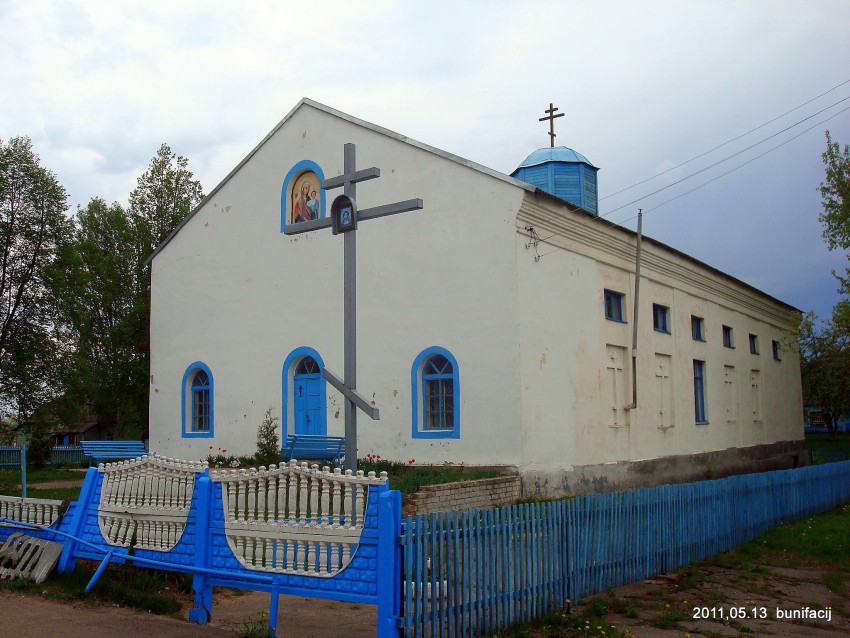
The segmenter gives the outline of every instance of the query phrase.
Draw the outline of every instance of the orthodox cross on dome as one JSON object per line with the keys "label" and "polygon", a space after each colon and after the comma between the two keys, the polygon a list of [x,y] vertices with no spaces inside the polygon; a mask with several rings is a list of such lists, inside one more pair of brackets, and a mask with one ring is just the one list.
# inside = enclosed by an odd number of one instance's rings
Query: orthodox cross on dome
{"label": "orthodox cross on dome", "polygon": [[548,115],[538,119],[541,121],[549,121],[550,130],[549,134],[550,138],[550,146],[554,149],[554,142],[556,135],[554,131],[554,119],[566,115],[562,113],[555,114],[559,109],[550,102],[549,109],[544,111]]}
{"label": "orthodox cross on dome", "polygon": [[330,227],[334,234],[344,233],[344,305],[343,312],[344,374],[342,379],[325,368],[322,375],[332,386],[342,393],[345,399],[344,419],[345,427],[345,469],[356,470],[357,456],[357,407],[375,420],[379,419],[379,409],[356,391],[356,234],[358,222],[423,208],[423,199],[412,199],[359,210],[356,204],[356,183],[380,177],[380,170],[376,167],[356,170],[355,145],[347,142],[344,146],[343,175],[323,180],[320,185],[321,189],[328,190],[343,187],[343,194],[334,199],[329,217],[287,224],[283,234],[292,235]]}

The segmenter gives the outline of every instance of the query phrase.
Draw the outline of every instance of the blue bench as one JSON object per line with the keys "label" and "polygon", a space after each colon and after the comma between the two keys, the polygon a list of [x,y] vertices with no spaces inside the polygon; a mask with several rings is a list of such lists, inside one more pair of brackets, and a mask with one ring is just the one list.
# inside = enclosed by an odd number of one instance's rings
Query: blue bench
{"label": "blue bench", "polygon": [[141,441],[129,441],[125,440],[105,441],[96,440],[92,441],[81,441],[79,446],[83,449],[83,454],[91,460],[92,465],[97,465],[109,459],[134,459],[148,454],[145,444]]}
{"label": "blue bench", "polygon": [[331,461],[335,466],[339,467],[345,454],[345,438],[338,436],[295,434],[288,434],[282,449],[281,456],[284,461],[289,461],[293,459],[304,460]]}

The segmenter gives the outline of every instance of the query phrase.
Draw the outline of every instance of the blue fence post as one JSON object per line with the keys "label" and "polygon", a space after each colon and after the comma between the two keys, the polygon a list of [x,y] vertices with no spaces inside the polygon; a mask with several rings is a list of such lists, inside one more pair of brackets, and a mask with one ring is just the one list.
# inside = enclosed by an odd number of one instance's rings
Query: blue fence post
{"label": "blue fence post", "polygon": [[[80,538],[84,529],[86,516],[93,505],[94,488],[98,478],[98,472],[96,468],[88,468],[68,531],[69,536]],[[70,573],[74,571],[77,542],[69,538],[64,544],[57,568],[58,573]],[[98,507],[93,507],[95,512]]]}
{"label": "blue fence post", "polygon": [[378,495],[378,535],[377,558],[377,638],[400,638],[398,622],[400,617],[401,597],[401,547],[400,543],[401,527],[401,494],[395,490],[390,490]]}
{"label": "blue fence post", "polygon": [[[213,485],[207,468],[201,478],[196,480],[197,507],[195,552],[193,558],[193,567],[207,569],[211,566],[212,549],[211,514],[213,500],[212,495]],[[206,624],[210,621],[212,613],[212,589],[207,573],[196,572],[193,578],[194,606],[189,613],[189,620],[198,624]]]}

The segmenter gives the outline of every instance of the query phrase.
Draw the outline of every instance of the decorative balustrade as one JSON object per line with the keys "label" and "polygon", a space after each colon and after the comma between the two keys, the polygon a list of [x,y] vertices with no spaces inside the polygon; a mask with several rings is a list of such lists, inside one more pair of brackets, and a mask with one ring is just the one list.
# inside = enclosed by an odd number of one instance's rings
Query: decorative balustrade
{"label": "decorative balustrade", "polygon": [[135,459],[116,463],[100,464],[97,471],[103,474],[98,513],[98,520],[101,533],[106,541],[111,545],[164,552],[173,548],[181,538],[186,525],[194,488],[195,474],[206,470],[208,463],[173,459],[154,455],[150,455]]}
{"label": "decorative balustrade", "polygon": [[30,498],[26,499],[9,496],[0,496],[0,518],[49,527],[59,518],[59,509],[64,501],[59,500],[39,499]]}
{"label": "decorative balustrade", "polygon": [[236,558],[247,569],[278,573],[332,576],[345,568],[352,559],[357,548],[363,528],[369,486],[386,484],[387,473],[380,474],[347,471],[312,466],[292,460],[286,465],[247,470],[212,470],[211,477],[214,482],[220,483],[227,541]]}

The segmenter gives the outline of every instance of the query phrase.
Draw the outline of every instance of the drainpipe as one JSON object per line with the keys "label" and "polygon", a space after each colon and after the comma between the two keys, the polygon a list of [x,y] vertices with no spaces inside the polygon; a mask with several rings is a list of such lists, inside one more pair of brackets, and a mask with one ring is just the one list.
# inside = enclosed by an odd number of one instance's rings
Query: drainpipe
{"label": "drainpipe", "polygon": [[637,349],[639,304],[640,274],[642,231],[642,209],[639,208],[637,229],[635,285],[633,312],[632,358],[632,402],[623,408],[627,411],[634,410],[637,406],[637,377],[636,373],[637,367]]}

